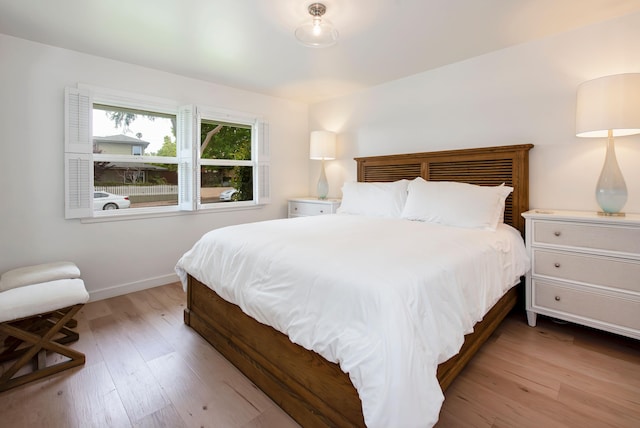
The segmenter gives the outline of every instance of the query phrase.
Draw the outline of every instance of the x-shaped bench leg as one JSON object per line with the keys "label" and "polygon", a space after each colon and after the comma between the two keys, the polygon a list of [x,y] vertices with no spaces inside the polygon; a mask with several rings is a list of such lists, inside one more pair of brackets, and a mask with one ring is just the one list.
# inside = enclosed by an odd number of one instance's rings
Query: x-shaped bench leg
{"label": "x-shaped bench leg", "polygon": [[[36,334],[13,326],[11,321],[0,324],[0,334],[5,334],[30,344],[21,355],[0,377],[0,392],[50,375],[85,363],[85,354],[52,340],[56,335],[75,315],[83,305],[79,304],[58,311],[61,315],[48,331],[41,335]],[[69,360],[46,367],[46,354],[47,350],[66,356]],[[35,356],[37,360],[37,365],[34,371],[14,378],[12,377]]]}

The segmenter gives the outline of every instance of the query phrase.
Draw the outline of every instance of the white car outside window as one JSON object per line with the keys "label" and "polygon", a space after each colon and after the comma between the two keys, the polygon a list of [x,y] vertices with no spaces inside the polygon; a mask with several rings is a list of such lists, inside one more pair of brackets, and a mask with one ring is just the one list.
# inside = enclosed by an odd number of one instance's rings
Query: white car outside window
{"label": "white car outside window", "polygon": [[94,210],[100,211],[101,210],[109,210],[129,208],[131,203],[128,196],[123,196],[101,191],[96,191],[98,192],[94,192]]}

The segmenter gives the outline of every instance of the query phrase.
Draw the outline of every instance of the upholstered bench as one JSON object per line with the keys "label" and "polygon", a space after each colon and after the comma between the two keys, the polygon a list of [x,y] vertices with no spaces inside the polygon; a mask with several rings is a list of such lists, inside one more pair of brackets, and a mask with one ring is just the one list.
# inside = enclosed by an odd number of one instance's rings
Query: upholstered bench
{"label": "upholstered bench", "polygon": [[[0,373],[0,392],[44,377],[85,363],[84,354],[65,345],[78,339],[78,334],[70,329],[75,327],[76,323],[73,317],[89,298],[78,268],[71,262],[58,262],[15,269],[0,276],[0,363],[5,368]],[[57,353],[69,359],[47,366],[47,351]],[[33,367],[32,371],[20,370],[32,361]]]}

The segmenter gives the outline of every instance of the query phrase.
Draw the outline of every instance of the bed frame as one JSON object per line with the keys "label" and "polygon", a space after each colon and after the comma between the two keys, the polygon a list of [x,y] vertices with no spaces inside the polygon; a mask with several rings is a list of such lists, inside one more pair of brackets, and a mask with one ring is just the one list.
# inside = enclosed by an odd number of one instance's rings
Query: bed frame
{"label": "bed frame", "polygon": [[[360,399],[348,376],[337,365],[326,360],[319,355],[291,342],[285,335],[268,326],[259,323],[243,313],[239,307],[224,300],[204,284],[189,275],[187,297],[187,308],[184,312],[184,321],[209,342],[303,427],[323,427],[364,426]],[[528,209],[528,152],[534,145],[521,145],[357,158],[358,181],[368,182],[410,179],[420,176],[428,180],[441,181],[458,181],[482,185],[498,185],[504,183],[515,188],[505,203],[505,222],[524,232],[524,220],[520,215]],[[519,291],[514,287],[500,300],[474,328],[474,332],[466,336],[464,345],[458,354],[438,367],[438,379],[443,390],[447,388],[481,346],[515,305]]]}

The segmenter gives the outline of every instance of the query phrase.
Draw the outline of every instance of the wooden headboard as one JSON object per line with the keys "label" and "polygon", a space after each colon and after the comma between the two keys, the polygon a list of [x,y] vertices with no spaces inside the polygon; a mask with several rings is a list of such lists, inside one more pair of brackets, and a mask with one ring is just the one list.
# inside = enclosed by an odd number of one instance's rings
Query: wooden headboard
{"label": "wooden headboard", "polygon": [[520,214],[528,210],[529,197],[528,176],[528,152],[534,146],[530,144],[520,145],[504,146],[406,154],[365,157],[355,158],[357,165],[358,182],[386,182],[419,177],[433,181],[451,181],[464,182],[478,185],[495,186],[503,183],[515,189],[505,202],[505,223],[512,225],[524,235],[524,220]]}

